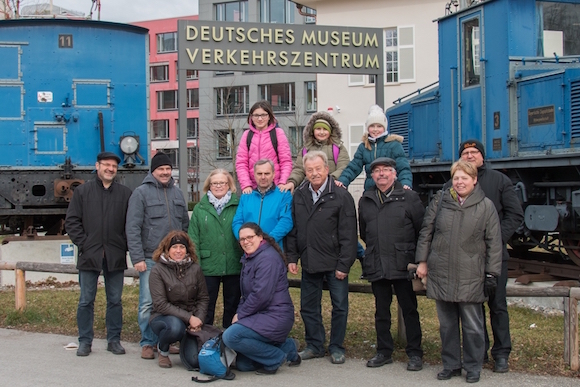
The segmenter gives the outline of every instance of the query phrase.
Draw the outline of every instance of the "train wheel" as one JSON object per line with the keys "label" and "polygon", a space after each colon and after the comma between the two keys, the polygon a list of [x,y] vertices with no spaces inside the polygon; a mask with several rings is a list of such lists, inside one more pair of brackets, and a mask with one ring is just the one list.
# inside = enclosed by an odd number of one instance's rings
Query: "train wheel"
{"label": "train wheel", "polygon": [[563,241],[565,246],[576,246],[573,248],[566,248],[566,253],[567,251],[568,256],[576,265],[580,266],[580,241],[576,240],[570,240],[566,239]]}

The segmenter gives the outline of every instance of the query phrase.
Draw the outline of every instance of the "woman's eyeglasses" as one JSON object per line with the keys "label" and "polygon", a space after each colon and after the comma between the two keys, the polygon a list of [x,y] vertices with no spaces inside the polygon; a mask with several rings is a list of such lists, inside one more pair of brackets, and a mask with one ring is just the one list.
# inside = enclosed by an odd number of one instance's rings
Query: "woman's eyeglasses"
{"label": "woman's eyeglasses", "polygon": [[252,241],[255,236],[256,238],[256,234],[246,237],[242,238],[240,238],[239,241],[241,244],[246,242],[250,242]]}
{"label": "woman's eyeglasses", "polygon": [[213,187],[219,187],[229,184],[226,182],[213,182],[209,184]]}
{"label": "woman's eyeglasses", "polygon": [[257,119],[266,119],[264,118],[269,117],[269,114],[265,113],[267,114],[252,114],[251,117]]}

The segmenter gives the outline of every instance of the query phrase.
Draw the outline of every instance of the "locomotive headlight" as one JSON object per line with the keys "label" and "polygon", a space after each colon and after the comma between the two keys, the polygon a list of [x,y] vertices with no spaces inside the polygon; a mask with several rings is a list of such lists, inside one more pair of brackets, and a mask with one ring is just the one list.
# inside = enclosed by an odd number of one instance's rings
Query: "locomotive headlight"
{"label": "locomotive headlight", "polygon": [[139,142],[138,137],[134,136],[123,136],[125,137],[121,137],[120,144],[121,149],[122,151],[125,155],[129,155],[133,154],[138,151],[139,146]]}

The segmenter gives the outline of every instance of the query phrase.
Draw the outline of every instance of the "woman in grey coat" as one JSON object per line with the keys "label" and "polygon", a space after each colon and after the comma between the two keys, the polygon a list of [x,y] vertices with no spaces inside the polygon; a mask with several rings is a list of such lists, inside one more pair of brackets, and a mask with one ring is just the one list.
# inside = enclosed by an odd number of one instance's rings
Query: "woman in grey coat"
{"label": "woman in grey coat", "polygon": [[499,218],[493,204],[477,184],[477,169],[468,162],[458,161],[451,167],[452,187],[440,192],[431,202],[425,215],[416,250],[416,260],[419,264],[417,275],[421,278],[427,278],[427,297],[436,300],[442,346],[441,356],[444,368],[436,377],[440,380],[446,380],[454,376],[460,376],[462,366],[461,357],[460,320],[463,337],[463,367],[467,372],[466,381],[471,383],[479,381],[484,355],[484,322],[481,304],[489,294],[495,290],[501,269],[502,244]]}

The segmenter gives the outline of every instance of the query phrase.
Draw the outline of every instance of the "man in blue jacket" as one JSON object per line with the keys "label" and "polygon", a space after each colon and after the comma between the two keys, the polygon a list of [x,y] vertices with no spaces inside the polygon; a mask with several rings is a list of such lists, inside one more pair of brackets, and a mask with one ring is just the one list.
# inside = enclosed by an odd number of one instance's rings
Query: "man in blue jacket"
{"label": "man in blue jacket", "polygon": [[189,222],[186,202],[181,191],[174,183],[172,176],[172,166],[170,158],[162,152],[158,152],[151,160],[151,171],[145,178],[140,186],[135,189],[129,201],[126,224],[126,232],[129,252],[134,268],[139,272],[140,278],[139,284],[140,290],[139,298],[138,321],[142,336],[140,343],[142,349],[141,357],[145,359],[154,359],[154,348],[157,344],[158,338],[149,326],[149,320],[152,309],[152,300],[149,288],[149,275],[154,263],[152,259],[153,253],[163,238],[172,230],[181,230],[187,233]]}
{"label": "man in blue jacket", "polygon": [[283,249],[283,239],[289,233],[293,226],[291,210],[292,200],[292,196],[289,191],[283,192],[274,184],[274,165],[272,161],[268,159],[260,159],[254,166],[254,176],[257,183],[257,189],[249,194],[243,194],[240,199],[238,207],[232,223],[232,228],[234,235],[238,238],[240,228],[244,223],[251,222],[258,224],[264,232],[276,240],[276,241]]}
{"label": "man in blue jacket", "polygon": [[111,152],[102,152],[97,155],[96,170],[96,177],[76,188],[68,209],[65,222],[66,231],[74,244],[78,246],[77,268],[79,272],[79,283],[81,291],[77,312],[77,322],[79,333],[79,345],[76,356],[88,356],[91,350],[94,333],[93,327],[94,319],[94,304],[99,276],[102,269],[104,278],[107,303],[106,316],[107,339],[108,343],[107,350],[115,354],[125,354],[125,349],[119,344],[122,327],[122,294],[124,279],[124,271],[127,267],[126,255],[127,249],[127,240],[125,234],[125,218],[131,189],[114,181],[121,158]]}

